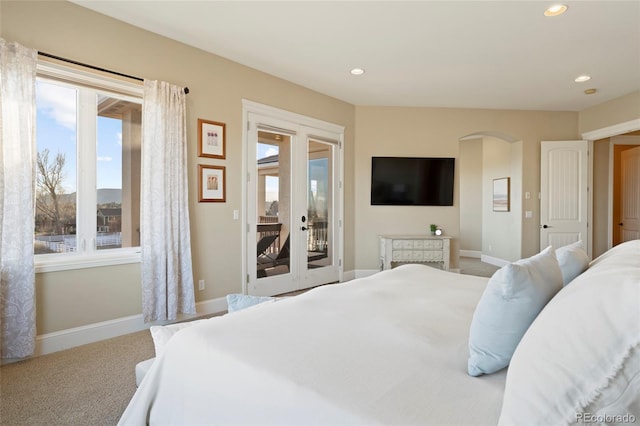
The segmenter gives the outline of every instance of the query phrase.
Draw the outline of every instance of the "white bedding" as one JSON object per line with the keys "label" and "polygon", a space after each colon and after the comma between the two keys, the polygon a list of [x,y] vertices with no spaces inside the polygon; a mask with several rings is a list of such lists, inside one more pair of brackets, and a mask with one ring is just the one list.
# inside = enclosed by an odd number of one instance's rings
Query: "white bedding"
{"label": "white bedding", "polygon": [[421,265],[406,265],[366,278],[317,288],[301,295],[208,320],[181,331],[174,336],[146,376],[120,420],[122,425],[155,424],[191,425],[200,424],[323,424],[392,424],[396,425],[497,424],[504,390],[505,371],[482,377],[467,376],[468,336],[472,315],[488,279],[445,272]]}

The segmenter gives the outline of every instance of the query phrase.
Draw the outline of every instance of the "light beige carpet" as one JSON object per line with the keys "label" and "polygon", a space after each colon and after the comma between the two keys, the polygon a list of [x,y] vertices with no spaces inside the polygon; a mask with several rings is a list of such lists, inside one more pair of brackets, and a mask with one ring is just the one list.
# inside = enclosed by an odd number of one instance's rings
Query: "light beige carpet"
{"label": "light beige carpet", "polygon": [[459,260],[460,274],[473,275],[486,277],[490,277],[500,268],[497,266],[482,262],[479,258],[460,257]]}
{"label": "light beige carpet", "polygon": [[137,363],[154,356],[153,342],[149,330],[138,332],[18,362],[4,365],[0,369],[0,425],[24,426],[37,425],[115,425],[136,390],[134,368]]}

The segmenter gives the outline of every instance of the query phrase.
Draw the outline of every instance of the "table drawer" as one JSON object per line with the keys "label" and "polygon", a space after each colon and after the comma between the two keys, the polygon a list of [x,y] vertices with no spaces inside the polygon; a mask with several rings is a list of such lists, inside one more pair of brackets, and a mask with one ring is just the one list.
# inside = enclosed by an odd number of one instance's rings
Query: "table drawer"
{"label": "table drawer", "polygon": [[393,268],[392,262],[396,264],[411,263],[440,263],[443,270],[449,270],[450,244],[450,237],[416,237],[404,235],[396,236],[380,236],[380,254],[382,269]]}
{"label": "table drawer", "polygon": [[443,259],[443,252],[441,251],[424,251],[423,253],[424,257],[423,260],[428,261],[442,261]]}
{"label": "table drawer", "polygon": [[424,245],[424,249],[437,250],[442,250],[443,246],[443,241],[441,240],[423,240]]}

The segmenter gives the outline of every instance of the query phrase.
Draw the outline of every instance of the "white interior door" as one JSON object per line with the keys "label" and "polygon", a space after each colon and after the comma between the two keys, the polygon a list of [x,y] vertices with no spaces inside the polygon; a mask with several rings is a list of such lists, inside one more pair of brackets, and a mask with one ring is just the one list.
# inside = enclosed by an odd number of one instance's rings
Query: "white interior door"
{"label": "white interior door", "polygon": [[258,113],[248,113],[246,157],[247,171],[246,226],[246,286],[248,294],[265,296],[281,294],[339,280],[340,276],[341,258],[341,192],[340,188],[341,134]]}
{"label": "white interior door", "polygon": [[621,205],[620,212],[621,216],[619,224],[621,231],[621,238],[622,242],[636,239],[640,239],[640,147],[622,151],[621,156],[621,188]]}
{"label": "white interior door", "polygon": [[550,245],[557,248],[579,240],[583,241],[585,248],[589,247],[588,222],[588,141],[542,141],[541,146],[540,236],[540,249]]}

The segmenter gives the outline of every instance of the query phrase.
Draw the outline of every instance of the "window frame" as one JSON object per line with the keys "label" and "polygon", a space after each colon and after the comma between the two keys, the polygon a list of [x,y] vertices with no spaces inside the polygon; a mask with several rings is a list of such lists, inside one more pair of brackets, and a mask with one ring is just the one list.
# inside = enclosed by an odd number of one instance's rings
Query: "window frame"
{"label": "window frame", "polygon": [[[77,104],[77,124],[85,120],[83,127],[78,124],[76,130],[77,144],[77,185],[76,190],[78,194],[83,194],[83,202],[77,204],[76,222],[82,233],[76,234],[78,251],[74,253],[33,254],[36,273],[61,271],[136,263],[141,263],[141,247],[131,247],[97,250],[94,245],[97,234],[97,218],[95,214],[96,198],[96,172],[87,179],[86,175],[90,175],[97,170],[96,143],[86,144],[81,148],[82,141],[91,140],[95,141],[97,137],[96,128],[97,107],[94,94],[98,93],[113,96],[126,101],[143,104],[143,88],[142,83],[112,77],[102,73],[92,72],[54,62],[38,60],[36,78],[78,89]],[[95,164],[89,172],[81,170],[88,164]]]}

